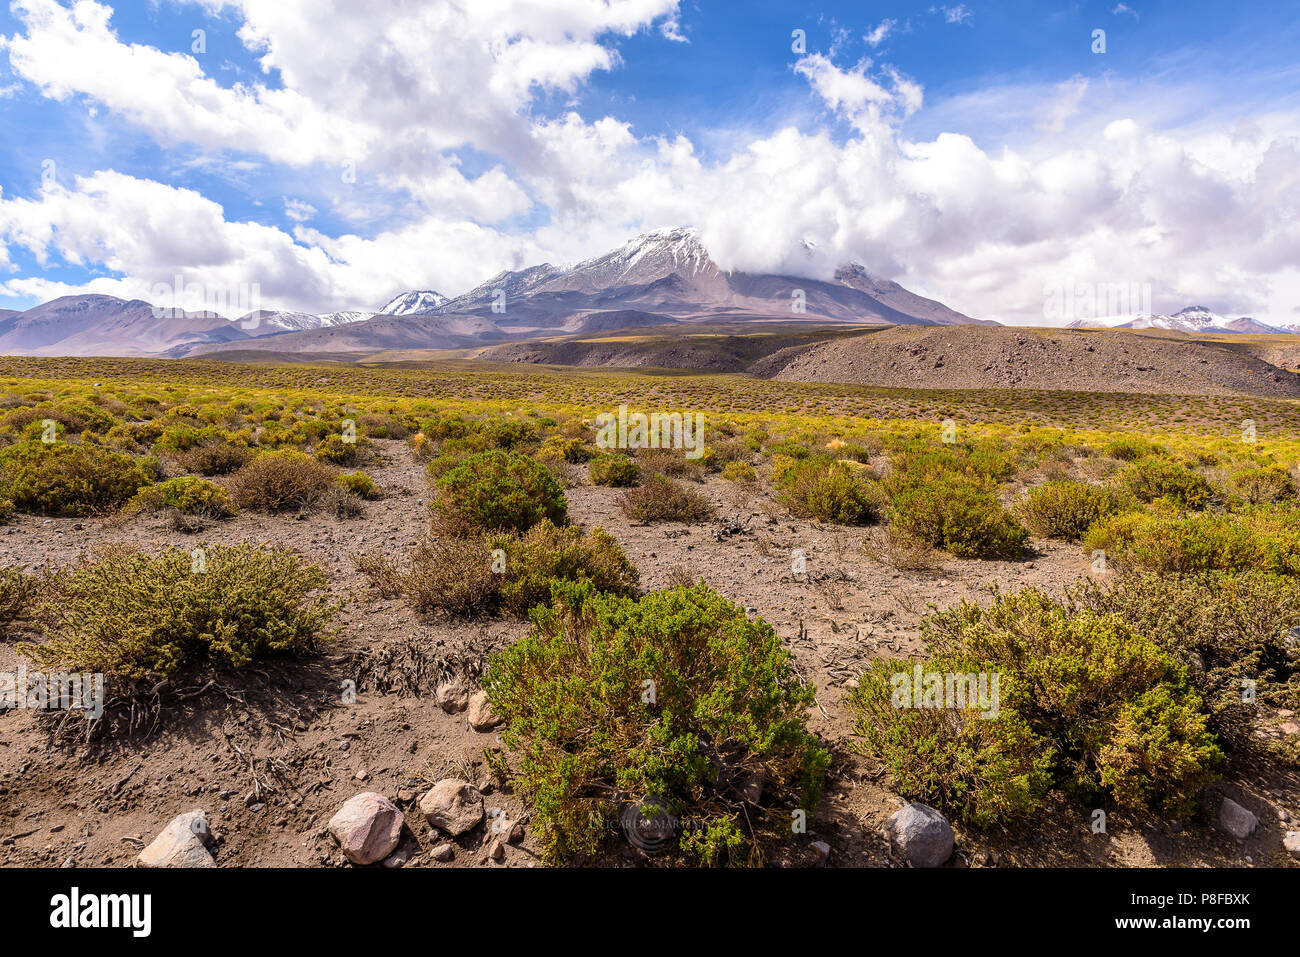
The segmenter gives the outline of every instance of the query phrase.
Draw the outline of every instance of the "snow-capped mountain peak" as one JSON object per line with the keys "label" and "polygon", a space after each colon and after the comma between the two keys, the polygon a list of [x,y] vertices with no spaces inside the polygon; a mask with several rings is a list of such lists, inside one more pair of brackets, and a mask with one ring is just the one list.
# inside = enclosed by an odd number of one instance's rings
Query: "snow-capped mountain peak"
{"label": "snow-capped mountain peak", "polygon": [[1227,327],[1229,320],[1219,315],[1206,307],[1195,305],[1184,308],[1173,314],[1172,318],[1180,325],[1205,330]]}
{"label": "snow-capped mountain peak", "polygon": [[264,309],[248,313],[236,320],[241,328],[255,335],[265,335],[280,332],[294,332],[341,325],[363,320],[370,317],[371,313],[350,311],[317,315],[293,311]]}
{"label": "snow-capped mountain peak", "polygon": [[400,294],[387,303],[378,314],[397,316],[415,315],[433,312],[449,300],[433,290],[421,290]]}
{"label": "snow-capped mountain peak", "polygon": [[610,252],[566,267],[552,283],[555,288],[591,290],[619,285],[646,284],[673,274],[688,280],[704,275],[715,275],[719,271],[699,238],[698,230],[692,227],[672,227],[652,231],[636,236]]}
{"label": "snow-capped mountain peak", "polygon": [[1221,333],[1267,334],[1278,333],[1300,333],[1300,326],[1274,327],[1248,317],[1230,318],[1223,316],[1204,306],[1192,305],[1170,315],[1156,314],[1125,315],[1076,320],[1068,324],[1065,328],[1086,329],[1158,329],[1192,334]]}

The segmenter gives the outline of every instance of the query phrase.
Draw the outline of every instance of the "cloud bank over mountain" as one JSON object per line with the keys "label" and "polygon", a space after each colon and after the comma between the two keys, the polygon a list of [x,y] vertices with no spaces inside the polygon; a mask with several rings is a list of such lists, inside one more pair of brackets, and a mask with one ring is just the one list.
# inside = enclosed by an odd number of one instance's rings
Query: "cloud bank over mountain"
{"label": "cloud bank over mountain", "polygon": [[[213,32],[226,23],[263,73],[230,81],[213,56],[192,52],[191,37],[126,39],[110,6],[94,1],[17,0],[0,53],[22,89],[167,148],[282,171],[311,195],[285,197],[280,221],[230,212],[231,203],[183,184],[163,166],[147,175],[104,168],[43,179],[36,188],[0,190],[0,294],[35,301],[78,290],[151,300],[153,287],[182,280],[209,286],[256,282],[267,307],[314,312],[371,307],[412,288],[458,296],[493,271],[584,259],[642,230],[693,224],[722,269],[829,278],[850,260],[967,313],[1010,322],[1041,322],[1048,289],[1085,284],[1148,284],[1162,309],[1193,302],[1278,324],[1295,320],[1300,297],[1300,126],[1295,112],[1258,110],[1223,122],[1187,119],[1195,91],[1178,90],[1161,109],[1157,78],[1103,75],[1019,88],[1015,100],[1039,118],[1015,144],[991,145],[957,123],[926,136],[918,133],[929,110],[956,121],[952,103],[965,97],[1001,103],[1010,86],[994,81],[932,101],[924,80],[892,65],[889,45],[905,26],[864,23],[860,58],[785,43],[788,78],[805,86],[804,101],[710,138],[645,128],[620,115],[617,96],[585,105],[599,79],[617,76],[646,45],[709,43],[677,0],[480,0],[416,5],[399,0],[355,4],[314,0],[206,0],[175,4]],[[962,5],[963,16],[928,15],[934,37],[978,30],[981,11]],[[330,227],[315,222],[327,206],[335,215]]]}

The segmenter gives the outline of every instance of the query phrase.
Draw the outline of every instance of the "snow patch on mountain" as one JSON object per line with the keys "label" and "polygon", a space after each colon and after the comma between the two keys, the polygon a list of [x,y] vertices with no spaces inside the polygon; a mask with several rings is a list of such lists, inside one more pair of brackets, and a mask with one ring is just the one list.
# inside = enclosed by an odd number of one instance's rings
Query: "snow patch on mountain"
{"label": "snow patch on mountain", "polygon": [[1219,333],[1300,333],[1300,326],[1274,327],[1248,317],[1227,318],[1204,306],[1192,305],[1170,315],[1155,314],[1123,315],[1079,320],[1069,323],[1065,328],[1078,329],[1156,329],[1196,334]]}
{"label": "snow patch on mountain", "polygon": [[395,316],[416,315],[430,313],[435,311],[449,300],[433,290],[419,290],[398,295],[391,300],[380,310],[378,314]]}

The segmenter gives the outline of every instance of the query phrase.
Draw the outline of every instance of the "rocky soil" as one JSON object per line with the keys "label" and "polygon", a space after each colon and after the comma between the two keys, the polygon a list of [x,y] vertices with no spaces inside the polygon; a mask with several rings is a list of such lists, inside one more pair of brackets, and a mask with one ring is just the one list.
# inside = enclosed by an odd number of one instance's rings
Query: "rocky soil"
{"label": "rocky soil", "polygon": [[[418,617],[400,600],[369,597],[353,569],[351,555],[372,547],[402,557],[428,529],[423,470],[401,442],[379,442],[386,465],[368,470],[388,493],[361,517],[242,515],[187,536],[153,516],[126,521],[20,518],[0,531],[0,563],[61,564],[102,543],[127,540],[148,549],[247,540],[277,542],[322,565],[336,590],[353,592],[340,638],[316,659],[277,665],[181,690],[149,736],[83,748],[54,745],[32,712],[0,712],[0,866],[130,866],[147,847],[152,859],[179,859],[231,866],[536,866],[538,845],[525,803],[495,780],[488,756],[501,749],[499,738],[474,691],[484,657],[522,635],[527,626],[507,619],[456,623]],[[579,484],[569,491],[572,520],[609,529],[641,570],[644,588],[660,588],[680,577],[700,578],[774,627],[793,652],[802,675],[820,689],[810,725],[833,745],[835,759],[823,804],[781,862],[789,866],[885,866],[910,860],[905,841],[915,831],[926,855],[946,841],[941,826],[912,814],[884,827],[907,802],[891,790],[883,770],[852,749],[852,723],[843,699],[855,676],[872,657],[920,651],[918,623],[927,606],[982,596],[988,586],[1039,586],[1055,593],[1090,568],[1080,549],[1051,543],[1023,562],[957,561],[933,572],[903,573],[871,561],[860,552],[866,533],[785,518],[766,497],[713,478],[704,487],[719,509],[715,522],[636,526],[615,507],[616,491]],[[1112,813],[1105,834],[1094,834],[1077,807],[1055,806],[1036,830],[956,831],[949,866],[1164,865],[1248,866],[1288,862],[1284,836],[1300,814],[1300,779],[1271,769],[1222,790],[1259,822],[1240,837],[1216,823],[1221,794],[1211,795],[1201,819],[1188,826]],[[631,845],[616,840],[611,865],[655,864]],[[0,671],[14,671],[21,661],[13,645],[0,642]],[[795,550],[806,554],[807,573],[794,573]]]}
{"label": "rocky soil", "polygon": [[1210,343],[1122,331],[1067,331],[980,326],[912,327],[896,326],[880,332],[779,352],[749,368],[752,373],[788,382],[837,382],[889,387],[952,389],[1022,388],[1079,391],[1204,395],[1236,393],[1280,397],[1300,397],[1300,375],[1277,367],[1259,358]]}

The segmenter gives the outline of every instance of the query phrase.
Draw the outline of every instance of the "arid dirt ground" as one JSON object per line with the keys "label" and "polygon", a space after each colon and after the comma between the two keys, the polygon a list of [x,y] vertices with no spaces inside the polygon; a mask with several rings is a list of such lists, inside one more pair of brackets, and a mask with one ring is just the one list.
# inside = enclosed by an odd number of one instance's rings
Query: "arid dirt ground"
{"label": "arid dirt ground", "polygon": [[[185,698],[146,739],[82,750],[54,745],[30,712],[0,712],[0,866],[125,866],[176,814],[202,808],[220,839],[216,857],[221,866],[337,866],[342,860],[324,825],[344,800],[362,790],[380,790],[406,810],[405,866],[537,866],[536,840],[520,798],[493,785],[482,751],[501,747],[497,734],[472,732],[463,713],[444,713],[433,695],[439,676],[456,667],[474,672],[486,654],[524,634],[526,624],[503,619],[470,624],[421,619],[400,600],[368,597],[350,557],[373,547],[402,558],[429,528],[424,472],[403,441],[380,441],[384,465],[367,469],[387,492],[359,519],[341,520],[317,511],[300,517],[244,514],[189,535],[175,531],[159,516],[125,520],[18,518],[0,530],[0,563],[62,564],[105,542],[128,541],[149,549],[210,543],[276,542],[322,565],[337,590],[355,590],[341,617],[342,636],[317,660],[249,674]],[[882,770],[853,751],[846,685],[873,656],[919,651],[919,619],[928,607],[981,596],[987,587],[1038,586],[1055,593],[1091,568],[1079,547],[1040,543],[1037,556],[1020,563],[950,560],[940,572],[900,573],[863,557],[860,545],[867,532],[793,520],[754,494],[714,477],[703,487],[720,509],[712,524],[635,526],[613,505],[617,490],[579,484],[568,491],[572,521],[611,530],[641,571],[643,588],[664,587],[672,576],[701,577],[730,599],[770,621],[794,653],[803,676],[820,690],[811,726],[835,746],[835,760],[822,804],[780,865],[811,863],[811,841],[831,845],[830,866],[885,866],[893,863],[879,827],[904,801],[888,789]],[[959,832],[953,866],[1250,866],[1286,864],[1280,834],[1300,813],[1300,779],[1273,769],[1225,792],[1257,813],[1262,823],[1257,835],[1239,844],[1200,819],[1187,826],[1111,813],[1106,834],[1093,834],[1077,808],[1058,807],[1036,831]],[[414,799],[433,782],[453,774],[484,784],[488,813],[526,822],[524,842],[509,845],[501,865],[486,858],[487,824],[458,839],[454,861],[435,863],[427,852],[441,841],[414,808]],[[13,670],[20,661],[12,645],[0,643],[0,670]],[[629,845],[606,864],[647,863]],[[347,704],[340,690],[347,679],[358,680],[357,700]],[[807,554],[807,574],[792,574],[793,551]]]}

